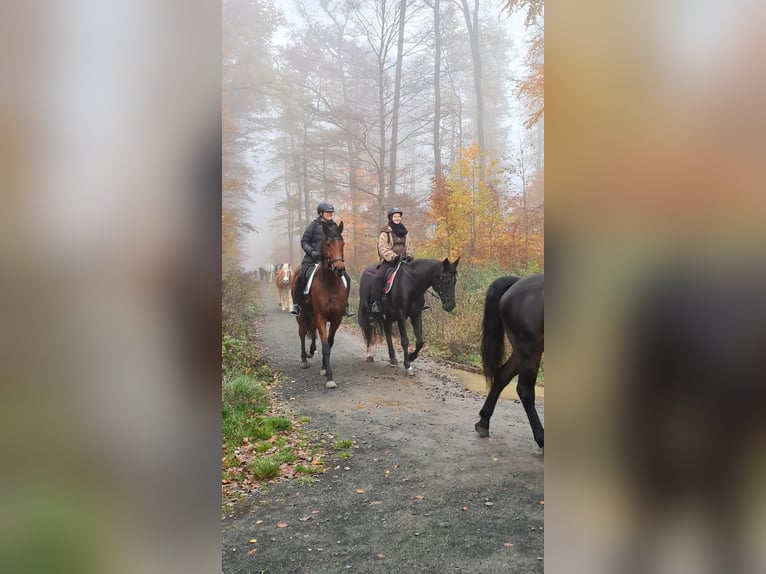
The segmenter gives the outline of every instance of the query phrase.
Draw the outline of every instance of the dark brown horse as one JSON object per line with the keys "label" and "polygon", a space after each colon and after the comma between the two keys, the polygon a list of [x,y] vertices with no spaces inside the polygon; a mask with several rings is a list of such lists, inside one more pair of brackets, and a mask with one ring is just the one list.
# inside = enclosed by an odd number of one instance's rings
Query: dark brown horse
{"label": "dark brown horse", "polygon": [[[326,388],[333,388],[337,386],[334,380],[330,363],[330,356],[335,334],[343,319],[348,298],[346,287],[342,279],[345,269],[344,254],[343,223],[341,221],[336,230],[323,223],[324,236],[319,263],[311,283],[310,292],[301,308],[300,315],[296,317],[299,327],[299,335],[301,342],[301,368],[308,368],[307,358],[313,357],[316,346],[316,334],[318,330],[322,346],[322,368],[319,375],[326,375],[327,379]],[[312,338],[311,347],[308,356],[305,347],[305,338],[307,334]]]}
{"label": "dark brown horse", "polygon": [[[475,429],[481,437],[489,437],[489,424],[500,393],[518,373],[517,392],[531,425],[534,438],[540,448],[544,448],[544,430],[535,406],[535,384],[544,349],[544,274],[525,277],[507,276],[495,280],[488,289],[485,300],[481,352],[484,374],[491,389],[480,412],[480,421],[476,423]],[[503,363],[506,335],[511,344],[512,352],[509,358]]]}

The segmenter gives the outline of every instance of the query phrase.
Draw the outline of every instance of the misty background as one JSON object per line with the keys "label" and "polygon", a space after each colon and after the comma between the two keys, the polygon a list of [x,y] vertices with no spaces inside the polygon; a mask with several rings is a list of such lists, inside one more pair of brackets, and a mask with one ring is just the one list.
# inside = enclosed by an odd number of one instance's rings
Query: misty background
{"label": "misty background", "polygon": [[222,65],[223,69],[223,265],[253,270],[270,262],[288,261],[296,265],[302,258],[299,239],[321,200],[332,202],[337,222],[344,221],[347,265],[357,272],[376,260],[375,242],[388,208],[401,207],[418,256],[461,256],[467,264],[542,266],[543,208],[543,1],[489,0],[371,0],[362,2],[342,0],[228,0],[223,3]]}

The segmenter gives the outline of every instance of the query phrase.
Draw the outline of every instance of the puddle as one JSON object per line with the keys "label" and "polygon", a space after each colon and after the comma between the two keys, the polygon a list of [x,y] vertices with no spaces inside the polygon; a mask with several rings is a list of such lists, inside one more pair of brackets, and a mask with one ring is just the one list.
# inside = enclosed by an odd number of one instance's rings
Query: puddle
{"label": "puddle", "polygon": [[[450,374],[455,376],[458,382],[467,389],[485,396],[488,394],[488,389],[483,375],[457,369],[451,369]],[[500,399],[518,400],[518,396],[516,392],[516,378],[502,391]],[[544,388],[540,386],[535,386],[535,397],[539,399],[544,398]]]}

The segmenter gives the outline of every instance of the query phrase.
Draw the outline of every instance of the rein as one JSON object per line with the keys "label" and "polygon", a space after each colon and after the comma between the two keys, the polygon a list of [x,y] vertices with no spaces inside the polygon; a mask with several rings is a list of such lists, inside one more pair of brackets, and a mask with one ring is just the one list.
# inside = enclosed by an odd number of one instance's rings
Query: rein
{"label": "rein", "polygon": [[[432,283],[431,287],[425,287],[423,292],[430,295],[435,298],[437,297],[441,300],[443,296],[440,291],[440,290],[444,277],[448,277],[450,275],[441,273],[439,275],[439,289]],[[400,262],[399,267],[404,273],[412,279],[414,283],[423,288],[423,286],[407,269],[404,262]],[[432,293],[431,289],[436,292],[436,294]]]}

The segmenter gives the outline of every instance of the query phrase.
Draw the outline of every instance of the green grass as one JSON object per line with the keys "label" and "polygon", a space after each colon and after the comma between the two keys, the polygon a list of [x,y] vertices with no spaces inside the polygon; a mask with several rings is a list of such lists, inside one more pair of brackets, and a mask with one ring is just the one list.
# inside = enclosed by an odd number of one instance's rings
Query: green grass
{"label": "green grass", "polygon": [[351,448],[353,445],[353,441],[349,439],[343,439],[335,442],[335,448],[338,449],[344,449]]}
{"label": "green grass", "polygon": [[341,460],[350,458],[353,456],[352,453],[348,452],[341,452],[336,456]]}
{"label": "green grass", "polygon": [[292,449],[287,448],[279,451],[274,454],[274,459],[280,463],[288,463],[293,462],[299,458]]}
{"label": "green grass", "polygon": [[312,466],[304,465],[296,465],[295,469],[296,473],[309,475],[313,474],[322,473],[324,470],[321,465],[316,466],[310,465]]}
{"label": "green grass", "polygon": [[251,462],[248,466],[254,477],[260,480],[264,480],[277,477],[280,473],[280,462],[272,458],[257,458]]}

